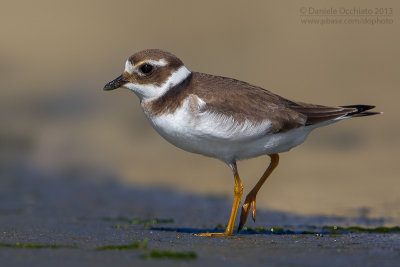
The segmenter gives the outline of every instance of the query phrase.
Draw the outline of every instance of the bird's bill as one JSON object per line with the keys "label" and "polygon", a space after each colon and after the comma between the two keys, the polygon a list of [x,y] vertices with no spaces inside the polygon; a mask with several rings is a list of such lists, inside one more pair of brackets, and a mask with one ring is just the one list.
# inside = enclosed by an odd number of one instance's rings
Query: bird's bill
{"label": "bird's bill", "polygon": [[103,89],[107,91],[116,89],[125,85],[128,81],[121,75],[112,81],[106,84]]}

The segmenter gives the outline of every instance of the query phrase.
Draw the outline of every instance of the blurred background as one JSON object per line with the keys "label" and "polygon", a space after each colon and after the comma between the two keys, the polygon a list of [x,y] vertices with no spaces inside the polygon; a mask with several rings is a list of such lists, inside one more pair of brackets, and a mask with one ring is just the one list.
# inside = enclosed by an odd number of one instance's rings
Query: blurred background
{"label": "blurred background", "polygon": [[[160,48],[177,54],[190,70],[231,77],[255,84],[293,100],[329,105],[372,104],[385,113],[378,116],[349,120],[315,131],[302,146],[282,155],[280,165],[257,196],[257,207],[306,214],[331,214],[341,216],[357,216],[361,213],[368,216],[400,218],[400,186],[398,153],[400,146],[400,131],[398,103],[400,80],[400,49],[399,18],[400,4],[396,1],[128,1],[2,1],[0,12],[0,76],[1,84],[0,113],[0,168],[8,168],[23,160],[38,168],[54,172],[73,173],[95,170],[99,173],[111,173],[120,182],[132,187],[159,187],[196,194],[232,197],[233,179],[229,168],[219,161],[179,150],[162,139],[151,127],[142,113],[137,96],[126,90],[103,92],[103,85],[121,74],[126,58],[141,49]],[[246,193],[253,187],[269,163],[268,156],[238,163]],[[378,20],[376,16],[315,16],[315,9],[371,9],[382,14]],[[325,19],[369,18],[358,23],[329,22]]]}

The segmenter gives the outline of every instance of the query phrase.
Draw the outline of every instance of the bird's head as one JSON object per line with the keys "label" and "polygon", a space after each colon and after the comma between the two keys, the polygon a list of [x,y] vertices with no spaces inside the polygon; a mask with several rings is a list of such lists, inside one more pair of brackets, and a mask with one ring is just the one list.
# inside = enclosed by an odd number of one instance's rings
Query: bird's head
{"label": "bird's head", "polygon": [[136,53],[129,57],[125,64],[125,68],[123,74],[118,77],[104,86],[104,90],[113,90],[121,87],[129,89],[136,93],[141,100],[149,100],[157,98],[163,95],[170,88],[180,83],[190,75],[190,71],[185,67],[182,61],[171,53],[156,49],[150,49]]}

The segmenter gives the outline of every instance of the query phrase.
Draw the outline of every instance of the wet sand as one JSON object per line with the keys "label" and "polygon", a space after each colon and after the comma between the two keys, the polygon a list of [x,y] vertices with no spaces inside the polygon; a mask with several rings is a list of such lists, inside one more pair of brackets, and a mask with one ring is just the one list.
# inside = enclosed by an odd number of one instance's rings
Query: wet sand
{"label": "wet sand", "polygon": [[[230,209],[230,199],[219,197],[207,197],[162,189],[126,186],[117,182],[112,175],[93,171],[61,173],[44,171],[25,163],[18,163],[12,168],[2,168],[0,184],[0,265],[5,266],[47,266],[56,265],[60,266],[85,265],[105,266],[109,265],[124,266],[135,264],[147,265],[164,264],[173,266],[180,265],[242,266],[246,264],[254,266],[394,266],[400,261],[400,233],[337,233],[327,232],[323,226],[347,226],[356,225],[370,228],[391,223],[390,218],[340,217],[319,215],[309,216],[269,210],[258,210],[256,223],[247,222],[248,229],[228,238],[207,238],[194,236],[198,232],[214,231],[226,223]],[[192,253],[196,257],[191,259],[142,259],[154,250],[161,251]],[[134,242],[142,243],[147,239],[147,246],[129,250],[97,249],[106,246],[128,245]],[[56,248],[34,248],[8,247],[16,244],[35,246],[59,246]]]}

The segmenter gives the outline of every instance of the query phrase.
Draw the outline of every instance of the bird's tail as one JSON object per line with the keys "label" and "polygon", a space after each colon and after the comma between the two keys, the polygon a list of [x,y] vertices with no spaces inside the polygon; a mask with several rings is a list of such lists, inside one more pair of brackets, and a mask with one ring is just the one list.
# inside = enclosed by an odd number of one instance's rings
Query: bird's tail
{"label": "bird's tail", "polygon": [[375,112],[367,111],[376,107],[372,105],[349,105],[347,106],[341,106],[342,108],[355,109],[355,110],[350,112],[346,114],[345,115],[344,117],[348,118],[353,117],[357,117],[368,116],[380,114],[383,112]]}

